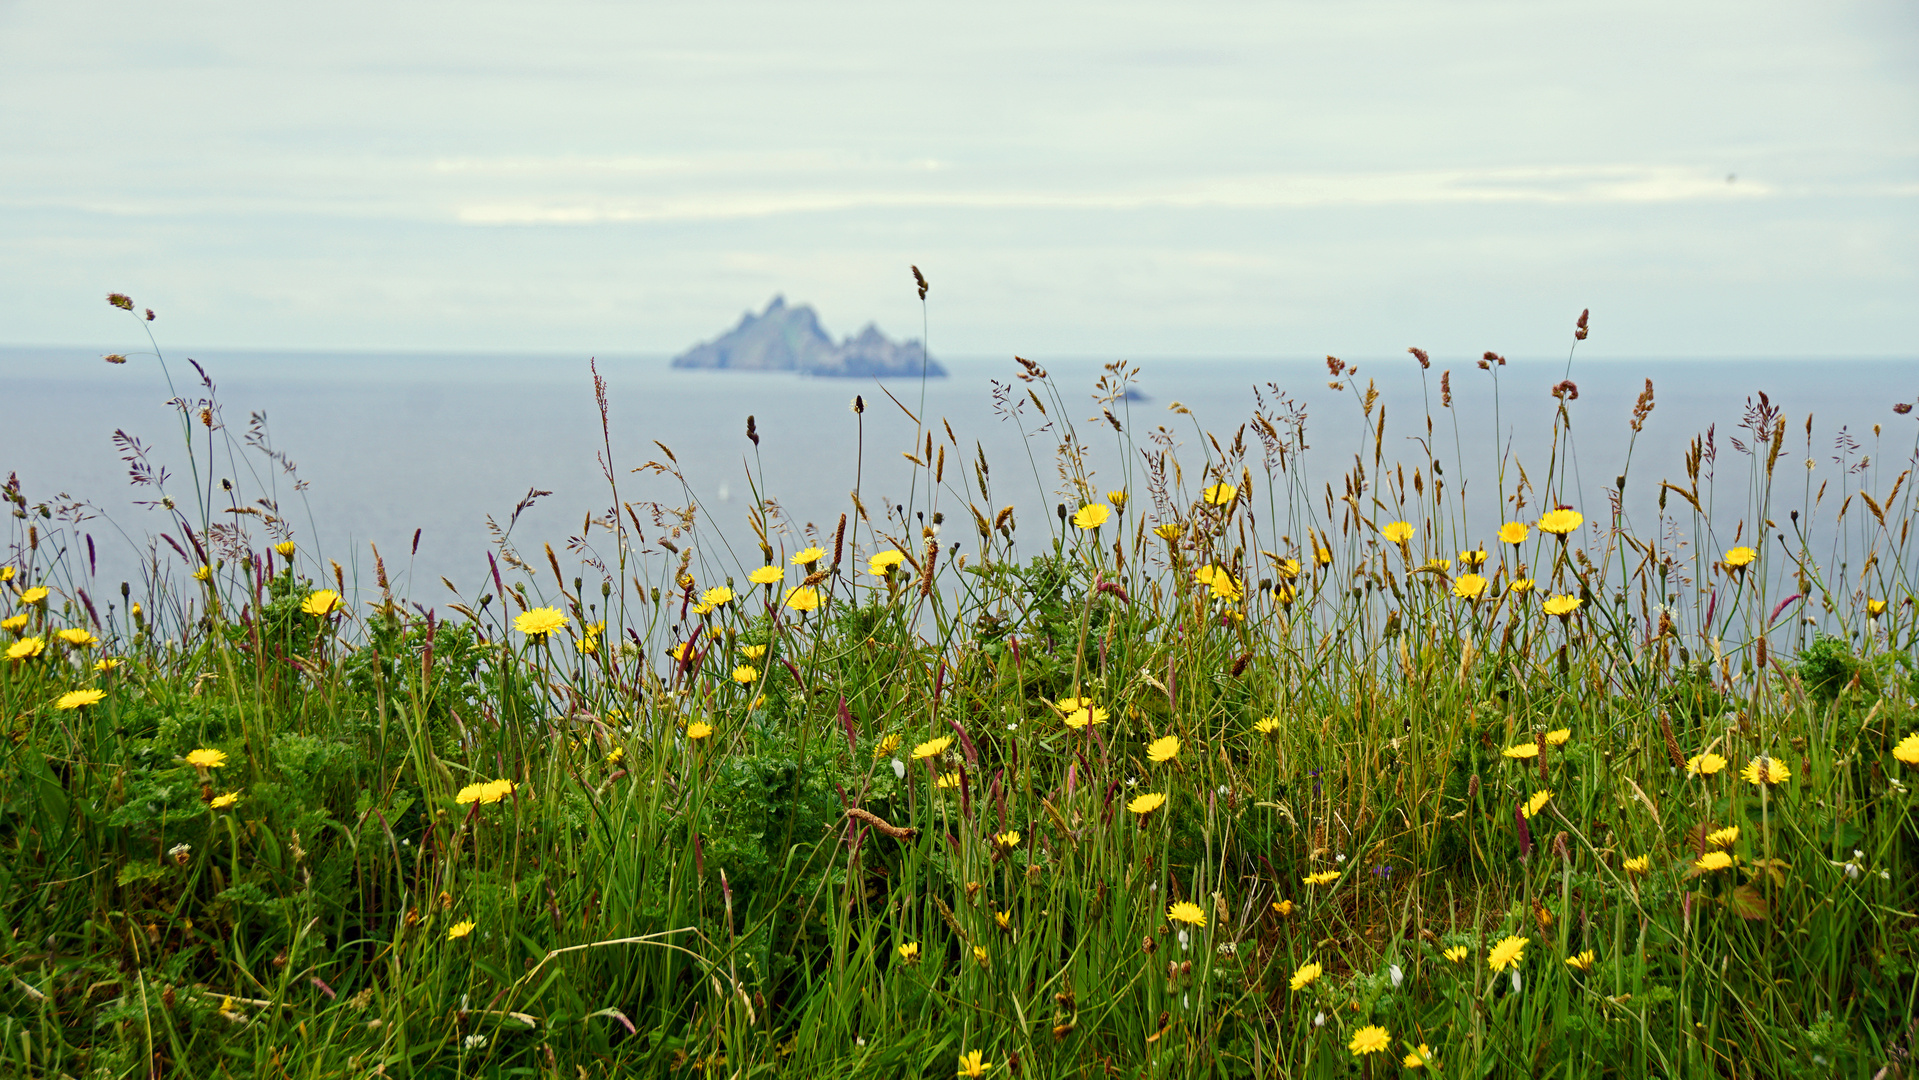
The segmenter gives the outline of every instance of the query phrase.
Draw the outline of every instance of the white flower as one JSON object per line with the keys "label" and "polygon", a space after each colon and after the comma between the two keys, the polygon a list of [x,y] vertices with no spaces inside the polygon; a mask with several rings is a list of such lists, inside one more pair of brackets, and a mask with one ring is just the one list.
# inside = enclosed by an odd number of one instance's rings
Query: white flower
{"label": "white flower", "polygon": [[1236,943],[1231,942],[1227,942],[1218,946],[1216,951],[1219,955],[1226,956],[1236,955]]}
{"label": "white flower", "polygon": [[1337,854],[1335,858],[1337,863],[1343,863],[1348,857],[1344,854]]}
{"label": "white flower", "polygon": [[1313,1021],[1313,1026],[1316,1028],[1323,1027],[1327,1018],[1325,1013],[1322,1011],[1317,1013]]}
{"label": "white flower", "polygon": [[488,1040],[487,1036],[478,1033],[467,1035],[463,1041],[464,1048],[469,1051],[481,1048],[487,1044]]}

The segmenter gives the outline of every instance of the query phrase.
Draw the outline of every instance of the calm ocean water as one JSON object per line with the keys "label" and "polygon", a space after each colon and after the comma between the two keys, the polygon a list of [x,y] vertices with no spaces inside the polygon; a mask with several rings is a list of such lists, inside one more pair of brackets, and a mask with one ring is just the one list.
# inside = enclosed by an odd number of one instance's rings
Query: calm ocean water
{"label": "calm ocean water", "polygon": [[[274,445],[297,462],[305,493],[255,459],[259,479],[274,483],[305,551],[355,567],[371,583],[370,539],[420,600],[442,596],[441,575],[467,588],[486,575],[489,514],[502,524],[528,489],[550,490],[514,527],[514,542],[529,556],[579,533],[584,516],[611,503],[597,460],[602,437],[586,356],[206,351],[169,354],[180,393],[198,398],[189,354],[214,377],[225,423],[238,435],[254,411],[265,413]],[[673,480],[631,470],[670,447],[720,536],[704,543],[726,565],[759,562],[744,522],[748,502],[746,416],[756,416],[765,486],[797,526],[815,521],[828,535],[853,486],[858,427],[848,406],[856,392],[868,400],[862,484],[870,507],[906,499],[913,424],[873,381],[670,370],[662,357],[600,357],[609,387],[612,449],[622,500],[685,501]],[[1685,445],[1709,425],[1718,425],[1722,483],[1735,459],[1729,445],[1751,397],[1762,391],[1785,410],[1789,428],[1786,456],[1804,470],[1806,415],[1814,416],[1812,451],[1827,475],[1841,428],[1887,466],[1913,455],[1915,418],[1895,416],[1891,403],[1919,396],[1919,360],[1578,361],[1571,368],[1581,396],[1573,406],[1578,469],[1589,515],[1604,512],[1604,491],[1625,464],[1630,409],[1649,377],[1658,403],[1632,455],[1628,509],[1648,507],[1660,479],[1682,477]],[[189,491],[178,423],[158,366],[147,356],[120,367],[101,363],[101,349],[0,347],[7,420],[0,428],[0,472],[16,472],[32,501],[63,492],[93,502],[105,516],[92,524],[105,578],[127,574],[135,543],[162,524],[158,512],[140,507],[111,437],[118,428],[138,437],[172,468],[178,493]],[[1416,463],[1430,396],[1439,458],[1451,478],[1458,458],[1487,528],[1497,524],[1490,484],[1502,443],[1532,472],[1542,471],[1553,403],[1548,391],[1565,373],[1565,361],[1515,362],[1501,371],[1497,426],[1491,380],[1468,358],[1436,359],[1423,390],[1416,362],[1404,356],[1358,362],[1360,386],[1375,379],[1387,410],[1386,459]],[[1353,393],[1330,390],[1323,360],[1164,360],[1140,360],[1139,399],[1121,417],[1139,444],[1156,424],[1174,433],[1189,471],[1202,460],[1194,419],[1225,442],[1254,409],[1253,388],[1276,384],[1308,412],[1306,478],[1315,492],[1371,449]],[[995,415],[991,380],[1012,384],[1017,367],[1007,360],[945,360],[954,375],[925,385],[925,416],[951,424],[969,463],[978,443],[991,466],[996,504],[1019,503],[1022,521],[1036,530],[1059,499],[1050,432],[1024,444],[1016,427]],[[1090,398],[1099,361],[1041,358],[1062,390],[1104,488],[1122,486],[1119,450]],[[947,495],[948,539],[974,546],[964,504]],[[259,490],[247,463],[223,454],[217,473]],[[919,380],[896,380],[885,388],[917,411]],[[1451,369],[1455,408],[1440,408],[1440,370]],[[417,557],[406,557],[415,529],[421,532]],[[1174,400],[1193,411],[1191,419],[1168,410]],[[1026,406],[1028,431],[1045,422]]]}

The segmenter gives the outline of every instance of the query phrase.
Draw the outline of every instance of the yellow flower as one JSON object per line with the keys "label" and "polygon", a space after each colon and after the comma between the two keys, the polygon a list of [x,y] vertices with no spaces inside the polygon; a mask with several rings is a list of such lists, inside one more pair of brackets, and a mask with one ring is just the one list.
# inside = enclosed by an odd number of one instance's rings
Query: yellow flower
{"label": "yellow flower", "polygon": [[1685,762],[1685,770],[1688,775],[1710,776],[1723,770],[1728,763],[1727,759],[1718,754],[1709,752],[1692,756]]}
{"label": "yellow flower", "polygon": [[1306,875],[1302,880],[1303,884],[1307,886],[1316,886],[1335,882],[1340,876],[1340,872],[1336,870],[1327,870]]}
{"label": "yellow flower", "polygon": [[596,654],[599,647],[599,639],[595,636],[589,635],[581,638],[575,643],[577,651],[583,656]]}
{"label": "yellow flower", "polygon": [[1274,912],[1282,918],[1289,917],[1294,909],[1294,903],[1289,899],[1288,900],[1274,901],[1271,906]]}
{"label": "yellow flower", "polygon": [[817,591],[809,586],[798,586],[788,590],[784,599],[785,606],[800,612],[810,612],[818,609],[820,605],[820,597]]}
{"label": "yellow flower", "polygon": [[894,549],[875,554],[869,561],[869,571],[873,576],[885,577],[890,575],[906,559],[903,551]]}
{"label": "yellow flower", "polygon": [[1466,573],[1457,578],[1452,591],[1455,596],[1470,601],[1476,600],[1484,593],[1488,586],[1488,580],[1480,574],[1474,573]]}
{"label": "yellow flower", "polygon": [[1742,777],[1756,786],[1776,786],[1789,780],[1792,774],[1786,764],[1780,759],[1764,755],[1760,755],[1752,759],[1742,771]]}
{"label": "yellow flower", "polygon": [[1724,869],[1731,866],[1733,862],[1732,856],[1723,850],[1717,850],[1706,853],[1693,864],[1696,869],[1705,872],[1712,872]]}
{"label": "yellow flower", "polygon": [[1525,542],[1529,534],[1529,528],[1526,524],[1518,522],[1508,522],[1503,525],[1498,534],[1498,539],[1503,543],[1516,546]]}
{"label": "yellow flower", "polygon": [[0,583],[9,582],[15,577],[15,568],[11,565],[0,566]]}
{"label": "yellow flower", "polygon": [[995,843],[1004,848],[1010,849],[1019,845],[1022,839],[1021,834],[1016,830],[1010,830],[997,834],[993,838]]}
{"label": "yellow flower", "polygon": [[705,739],[712,735],[713,729],[711,725],[703,721],[695,721],[686,726],[685,733],[689,741],[697,741]]}
{"label": "yellow flower", "polygon": [[1277,732],[1281,725],[1277,718],[1265,718],[1256,722],[1253,726],[1257,733],[1270,736]]}
{"label": "yellow flower", "polygon": [[49,594],[48,588],[43,586],[37,586],[26,589],[19,594],[19,602],[23,605],[34,605],[43,603],[47,598]]}
{"label": "yellow flower", "polygon": [[1181,747],[1181,742],[1178,737],[1168,735],[1155,740],[1148,746],[1148,758],[1155,763],[1163,763],[1176,757]]}
{"label": "yellow flower", "polygon": [[1866,603],[1867,613],[1869,619],[1877,619],[1884,613],[1887,607],[1887,601],[1869,598]]}
{"label": "yellow flower", "polygon": [[1142,816],[1153,812],[1163,806],[1166,801],[1167,797],[1164,793],[1152,792],[1139,795],[1127,803],[1127,810],[1131,813]]}
{"label": "yellow flower", "polygon": [[875,750],[875,756],[884,756],[897,750],[902,743],[902,736],[897,733],[886,735],[878,744]]}
{"label": "yellow flower", "polygon": [[1217,483],[1204,489],[1203,494],[1206,501],[1212,505],[1223,506],[1232,503],[1238,494],[1238,490],[1236,486],[1224,483]]}
{"label": "yellow flower", "polygon": [[748,660],[756,660],[765,655],[768,646],[763,644],[742,646],[739,651],[741,656]]}
{"label": "yellow flower", "polygon": [[936,789],[946,790],[960,788],[962,781],[962,777],[960,771],[952,771],[939,776],[935,782]]}
{"label": "yellow flower", "polygon": [[197,580],[204,582],[210,580],[212,573],[210,566],[204,564],[193,572],[193,577]]}
{"label": "yellow flower", "polygon": [[1573,532],[1583,523],[1583,516],[1576,511],[1569,509],[1556,509],[1542,516],[1538,523],[1538,527],[1541,531],[1563,537]]}
{"label": "yellow flower", "polygon": [[1710,832],[1705,838],[1707,843],[1716,847],[1729,847],[1737,841],[1741,830],[1736,826],[1730,826]]}
{"label": "yellow flower", "polygon": [[716,608],[730,602],[734,597],[734,592],[727,586],[717,586],[706,590],[701,595],[700,603],[709,609]]}
{"label": "yellow flower", "polygon": [[1532,591],[1536,583],[1532,578],[1521,578],[1512,581],[1508,587],[1508,592],[1522,596]]}
{"label": "yellow flower", "polygon": [[463,938],[471,934],[478,924],[471,920],[463,920],[450,927],[446,936],[446,940],[455,940]]}
{"label": "yellow flower", "polygon": [[613,766],[619,765],[623,760],[625,755],[625,748],[620,746],[615,746],[607,755],[605,759],[606,765]]}
{"label": "yellow flower", "polygon": [[817,546],[811,546],[794,555],[790,560],[792,564],[804,566],[816,563],[825,556],[825,551]]}
{"label": "yellow flower", "polygon": [[669,651],[669,655],[677,662],[684,663],[695,654],[692,642],[688,641],[679,644]]}
{"label": "yellow flower", "polygon": [[274,550],[284,558],[292,558],[297,550],[296,545],[293,541],[289,540],[274,545]]}
{"label": "yellow flower", "polygon": [[1360,1028],[1354,1033],[1349,1044],[1349,1049],[1353,1056],[1359,1057],[1387,1050],[1390,1043],[1390,1034],[1383,1026],[1369,1025]]}
{"label": "yellow flower", "polygon": [[992,1066],[991,1062],[984,1061],[982,1052],[978,1050],[973,1050],[959,1056],[958,1077],[973,1078],[984,1076]]}
{"label": "yellow flower", "polygon": [[1433,1053],[1427,1044],[1420,1043],[1404,1056],[1402,1063],[1405,1068],[1417,1070],[1433,1063]]}
{"label": "yellow flower", "polygon": [[1443,951],[1443,955],[1449,962],[1456,963],[1463,961],[1468,956],[1470,951],[1468,947],[1463,945],[1459,945],[1447,948]]}
{"label": "yellow flower", "polygon": [[921,952],[921,946],[917,943],[902,943],[897,950],[897,954],[902,962],[908,964],[916,964],[920,958]]}
{"label": "yellow flower", "polygon": [[757,680],[760,672],[752,666],[743,665],[735,668],[732,673],[733,680],[737,683],[748,684]]}
{"label": "yellow flower", "polygon": [[1123,490],[1114,490],[1106,492],[1106,499],[1114,508],[1123,510],[1128,497],[1127,493]]}
{"label": "yellow flower", "polygon": [[57,631],[55,636],[72,646],[80,648],[86,648],[99,644],[99,639],[89,631],[83,628],[66,628]]}
{"label": "yellow flower", "polygon": [[1568,595],[1557,595],[1550,598],[1541,606],[1546,615],[1558,616],[1563,618],[1567,617],[1580,607],[1583,601],[1580,597]]}
{"label": "yellow flower", "polygon": [[972,949],[972,955],[977,964],[982,967],[986,967],[989,962],[989,955],[986,949],[981,946],[975,945]]}
{"label": "yellow flower", "polygon": [[[322,589],[312,593],[302,602],[301,609],[305,614],[313,616],[324,616],[331,612],[341,599],[340,594],[334,590]],[[523,615],[520,619],[524,620],[527,616]]]}
{"label": "yellow flower", "polygon": [[1463,550],[1458,553],[1461,567],[1475,570],[1483,566],[1487,559],[1488,555],[1484,548],[1470,550]]}
{"label": "yellow flower", "polygon": [[15,642],[8,647],[7,656],[9,660],[21,660],[34,658],[39,656],[43,653],[45,646],[44,640],[37,636],[23,638]]}
{"label": "yellow flower", "polygon": [[1102,503],[1090,503],[1083,506],[1072,515],[1071,521],[1074,526],[1082,530],[1092,530],[1104,524],[1110,516],[1109,507]]}
{"label": "yellow flower", "polygon": [[1740,570],[1752,563],[1757,558],[1757,553],[1752,547],[1740,546],[1727,550],[1724,554],[1723,559],[1724,563],[1729,569]]}
{"label": "yellow flower", "polygon": [[1495,973],[1503,971],[1523,961],[1524,950],[1529,942],[1529,938],[1513,935],[1505,938],[1496,944],[1489,954],[1488,961],[1490,967]]}
{"label": "yellow flower", "polygon": [[1511,759],[1529,759],[1537,757],[1539,753],[1539,746],[1533,742],[1526,742],[1502,749],[1502,756]]}
{"label": "yellow flower", "polygon": [[767,565],[755,570],[748,575],[750,581],[756,584],[769,585],[781,581],[784,575],[783,568],[773,565]]}
{"label": "yellow flower", "polygon": [[74,710],[97,703],[105,697],[105,691],[98,689],[83,689],[66,692],[56,701],[56,708],[60,710]]}
{"label": "yellow flower", "polygon": [[1906,735],[1893,749],[1893,755],[1896,759],[1909,765],[1919,765],[1919,733]]}
{"label": "yellow flower", "polygon": [[1321,546],[1315,546],[1315,559],[1317,564],[1321,566],[1328,566],[1332,564],[1333,560],[1333,553],[1329,547]]}
{"label": "yellow flower", "polygon": [[528,611],[515,618],[515,629],[529,637],[543,637],[567,625],[568,618],[554,607],[540,607]]}
{"label": "yellow flower", "polygon": [[1278,560],[1275,564],[1275,571],[1283,581],[1291,581],[1297,579],[1301,572],[1302,567],[1298,558],[1289,558]]}
{"label": "yellow flower", "polygon": [[459,790],[455,797],[456,804],[464,805],[472,803],[490,804],[498,802],[510,796],[516,789],[515,783],[507,779],[498,779],[493,781],[479,782],[467,785]]}
{"label": "yellow flower", "polygon": [[1422,570],[1438,574],[1442,574],[1450,572],[1452,561],[1435,557],[1430,559],[1423,565]]}
{"label": "yellow flower", "polygon": [[1545,740],[1548,745],[1555,746],[1561,746],[1570,740],[1571,732],[1569,728],[1554,729],[1546,733]]}
{"label": "yellow flower", "polygon": [[209,804],[212,809],[219,810],[228,809],[236,805],[239,799],[238,793],[230,792],[215,796]]}
{"label": "yellow flower", "polygon": [[1596,960],[1596,953],[1592,950],[1585,950],[1573,956],[1566,958],[1565,962],[1567,966],[1580,971],[1590,971]]}
{"label": "yellow flower", "polygon": [[1105,723],[1109,718],[1109,712],[1095,706],[1086,705],[1074,709],[1062,717],[1063,723],[1070,728],[1077,730],[1087,727],[1089,723],[1096,725]]}
{"label": "yellow flower", "polygon": [[224,752],[214,749],[201,748],[192,751],[185,755],[185,762],[198,769],[206,769],[223,767],[227,763],[228,757]]}
{"label": "yellow flower", "polygon": [[1643,854],[1623,861],[1622,867],[1628,874],[1644,874],[1649,872],[1650,866],[1650,855]]}
{"label": "yellow flower", "polygon": [[1202,927],[1206,925],[1206,917],[1202,907],[1190,901],[1179,901],[1168,907],[1167,916],[1170,920],[1186,923],[1193,926]]}
{"label": "yellow flower", "polygon": [[1523,812],[1525,817],[1530,818],[1537,815],[1540,811],[1552,797],[1552,792],[1548,790],[1541,790],[1533,793],[1526,803]]}
{"label": "yellow flower", "polygon": [[1322,975],[1323,969],[1321,964],[1314,962],[1307,962],[1300,965],[1289,981],[1289,988],[1295,992],[1299,991],[1310,985]]}
{"label": "yellow flower", "polygon": [[994,917],[997,924],[1002,930],[1010,929],[1011,917],[1011,913],[1007,911],[994,912]]}
{"label": "yellow flower", "polygon": [[1403,521],[1397,521],[1388,524],[1381,529],[1381,535],[1388,541],[1397,545],[1404,545],[1414,536],[1414,528],[1410,523]]}
{"label": "yellow flower", "polygon": [[1183,526],[1176,522],[1166,522],[1154,527],[1153,532],[1162,539],[1169,542],[1177,541],[1183,533]]}
{"label": "yellow flower", "polygon": [[953,742],[953,736],[941,736],[917,745],[914,749],[912,756],[916,761],[938,756],[946,752]]}
{"label": "yellow flower", "polygon": [[111,671],[121,666],[125,661],[120,658],[104,658],[95,662],[93,669],[97,672],[106,672]]}
{"label": "yellow flower", "polygon": [[23,629],[27,624],[29,620],[28,616],[24,614],[18,614],[0,620],[0,630],[11,631],[17,631]]}

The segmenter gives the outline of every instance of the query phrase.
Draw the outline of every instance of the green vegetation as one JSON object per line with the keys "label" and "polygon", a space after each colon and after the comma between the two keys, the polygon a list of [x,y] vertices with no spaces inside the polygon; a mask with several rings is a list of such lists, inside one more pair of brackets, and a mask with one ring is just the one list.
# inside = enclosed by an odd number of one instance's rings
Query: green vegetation
{"label": "green vegetation", "polygon": [[[609,463],[609,504],[573,544],[525,556],[503,532],[491,581],[442,608],[394,595],[381,564],[367,604],[299,539],[270,486],[284,464],[262,438],[228,432],[214,404],[180,398],[191,493],[146,474],[170,519],[139,586],[99,587],[84,506],[35,503],[12,481],[0,706],[12,737],[0,765],[0,1071],[20,1077],[1209,1076],[1497,1076],[1910,1076],[1918,945],[1913,484],[1845,455],[1829,470],[1763,397],[1728,452],[1708,434],[1674,470],[1579,499],[1565,440],[1577,390],[1556,391],[1554,439],[1539,462],[1506,461],[1462,504],[1449,403],[1389,438],[1377,396],[1332,362],[1371,446],[1337,487],[1307,487],[1305,414],[1274,394],[1228,439],[1119,419],[1097,428],[1140,473],[1096,484],[1067,400],[1035,364],[999,395],[1007,423],[1054,425],[1059,514],[999,509],[988,464],[936,421],[914,438],[915,498],[886,509],[854,499],[833,535],[796,535],[752,476],[762,565],[723,565],[687,508],[627,502]],[[262,488],[242,494],[211,480],[215,460],[258,462]],[[1095,390],[1096,408],[1121,409],[1130,370],[1114,365]],[[1658,489],[1657,520],[1633,521],[1619,506]],[[1410,432],[1413,460],[1384,460]]]}

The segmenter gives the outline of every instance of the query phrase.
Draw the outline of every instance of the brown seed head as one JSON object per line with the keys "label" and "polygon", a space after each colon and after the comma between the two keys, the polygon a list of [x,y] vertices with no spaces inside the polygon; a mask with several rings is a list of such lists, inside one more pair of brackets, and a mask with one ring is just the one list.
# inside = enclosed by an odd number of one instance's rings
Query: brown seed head
{"label": "brown seed head", "polygon": [[1561,381],[1552,388],[1551,395],[1562,400],[1577,400],[1579,396],[1578,388],[1572,380],[1567,379]]}
{"label": "brown seed head", "polygon": [[107,300],[114,307],[127,311],[132,311],[134,306],[130,297],[116,292],[108,295]]}
{"label": "brown seed head", "polygon": [[917,266],[913,264],[911,271],[917,286],[918,296],[923,302],[929,290],[930,285]]}
{"label": "brown seed head", "polygon": [[1898,403],[1893,406],[1893,411],[1899,415],[1904,415],[1908,414],[1912,411],[1914,406],[1910,403]]}
{"label": "brown seed head", "polygon": [[1587,338],[1589,330],[1589,309],[1583,309],[1581,314],[1576,323],[1575,339],[1581,341]]}
{"label": "brown seed head", "polygon": [[1412,347],[1407,350],[1418,362],[1422,370],[1429,369],[1430,365],[1430,359],[1429,354],[1424,350],[1416,347]]}
{"label": "brown seed head", "polygon": [[108,354],[103,357],[106,363],[119,365],[127,363],[129,358],[122,354]]}

